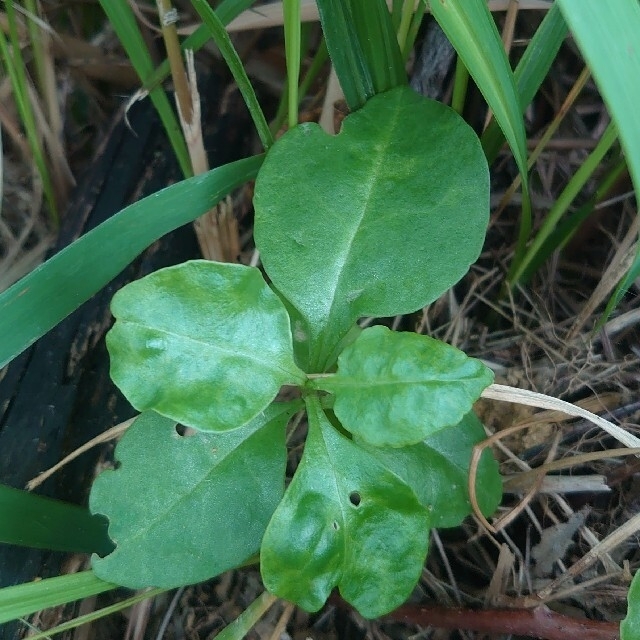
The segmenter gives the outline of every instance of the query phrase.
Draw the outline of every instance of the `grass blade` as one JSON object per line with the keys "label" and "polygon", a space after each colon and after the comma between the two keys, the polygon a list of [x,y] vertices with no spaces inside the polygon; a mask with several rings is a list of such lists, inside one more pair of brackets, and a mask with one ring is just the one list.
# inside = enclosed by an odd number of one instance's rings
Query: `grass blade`
{"label": "grass blade", "polygon": [[263,112],[259,104],[255,93],[240,59],[223,24],[206,0],[192,0],[192,4],[200,16],[205,26],[221,52],[235,80],[248,108],[257,130],[264,149],[268,150],[273,143],[273,138]]}
{"label": "grass blade", "polygon": [[[223,0],[215,10],[216,15],[225,26],[256,2],[256,0]],[[181,48],[183,52],[189,49],[195,51],[199,50],[210,38],[210,34],[208,29],[204,25],[200,25],[194,32],[183,41]],[[148,78],[144,84],[144,88],[149,91],[162,83],[165,78],[167,78],[170,72],[169,60],[164,60]]]}
{"label": "grass blade", "polygon": [[192,221],[210,209],[233,189],[255,177],[263,160],[263,156],[254,156],[215,169],[162,190],[129,206],[64,249],[0,295],[0,368],[6,364],[97,292],[156,239],[180,226]]}
{"label": "grass blade", "polygon": [[492,111],[510,146],[522,178],[523,204],[516,255],[523,253],[531,230],[531,218],[528,181],[526,138],[519,97],[512,72],[497,28],[484,0],[448,0],[444,2],[437,0],[431,0],[430,9],[476,83]]}
{"label": "grass blade", "polygon": [[[538,28],[526,49],[514,72],[514,77],[518,91],[521,110],[522,113],[531,102],[546,76],[568,31],[567,25],[557,4],[553,4]],[[504,140],[504,136],[497,122],[493,120],[482,135],[481,140],[485,154],[490,164],[494,161]]]}
{"label": "grass blade", "polygon": [[107,534],[107,524],[104,519],[91,514],[88,510],[75,505],[47,498],[0,484],[0,543],[69,552],[107,554],[114,548]]}
{"label": "grass blade", "polygon": [[[364,57],[372,78],[375,93],[380,93],[407,83],[407,77],[400,48],[390,13],[384,0],[349,0],[354,24]],[[412,8],[413,0],[409,0],[406,4]],[[407,36],[405,31],[402,42],[406,42]]]}
{"label": "grass blade", "polygon": [[[640,3],[626,0],[613,0],[603,3],[598,0],[558,0],[566,21],[574,36],[591,71],[605,103],[617,127],[636,194],[640,194],[640,109],[640,84],[637,80],[640,76],[640,53],[637,43],[637,37],[640,30]],[[619,284],[608,304],[599,324],[604,322],[640,273],[640,242],[636,257],[628,273]]]}
{"label": "grass blade", "polygon": [[53,636],[71,630],[98,620],[107,616],[121,611],[147,599],[153,598],[167,591],[167,589],[157,588],[140,592],[131,597],[111,605],[74,618],[53,628],[47,630],[33,635],[29,635],[30,640],[48,640]]}
{"label": "grass blade", "polygon": [[10,48],[3,29],[0,28],[0,57],[4,62],[11,84],[15,103],[25,130],[30,149],[39,174],[52,219],[57,227],[59,221],[56,200],[48,167],[45,160],[43,148],[40,142],[34,113],[30,102],[25,62],[22,56],[20,45],[20,39],[13,0],[7,0],[5,4],[10,41]]}
{"label": "grass blade", "polygon": [[94,575],[92,570],[78,573],[55,577],[0,589],[0,624],[33,614],[44,609],[65,604],[105,592],[117,588],[117,585],[102,581]]}
{"label": "grass blade", "polygon": [[329,54],[338,77],[348,105],[351,110],[355,110],[363,106],[366,101],[375,94],[373,79],[355,29],[348,0],[318,0],[317,4],[323,31]]}
{"label": "grass blade", "polygon": [[298,124],[298,109],[299,99],[298,95],[301,59],[301,33],[300,0],[284,0],[283,4],[284,20],[284,30],[287,76],[288,120],[290,129]]}
{"label": "grass blade", "polygon": [[[101,5],[119,38],[142,83],[145,84],[152,75],[154,70],[151,58],[137,24],[132,10],[126,0],[100,0]],[[165,92],[161,86],[157,85],[149,90],[149,96],[155,107],[166,131],[170,142],[185,177],[191,177],[193,173],[187,147],[179,124],[173,109]]]}

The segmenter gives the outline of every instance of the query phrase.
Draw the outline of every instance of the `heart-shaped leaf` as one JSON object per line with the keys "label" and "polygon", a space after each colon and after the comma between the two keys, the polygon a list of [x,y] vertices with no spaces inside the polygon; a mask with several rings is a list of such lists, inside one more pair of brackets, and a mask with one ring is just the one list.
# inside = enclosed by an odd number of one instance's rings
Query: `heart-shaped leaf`
{"label": "heart-shaped leaf", "polygon": [[222,431],[239,427],[247,423],[269,405],[283,384],[301,382],[306,378],[294,362],[289,318],[281,301],[266,284],[257,268],[199,260],[160,270],[123,288],[113,299],[111,309],[117,321],[106,337],[111,359],[111,377],[133,405],[140,411],[151,409],[190,427],[207,431]]}
{"label": "heart-shaped leaf", "polygon": [[[434,528],[456,527],[472,511],[468,491],[468,474],[473,447],[486,437],[482,425],[474,413],[470,412],[455,426],[436,432],[418,444],[401,448],[383,448],[360,443],[362,447],[406,482],[415,492],[422,505],[427,508],[431,516],[431,523]],[[483,513],[487,516],[493,513],[499,504],[502,496],[502,483],[497,464],[488,449],[481,457],[476,477],[476,492],[479,505]]]}
{"label": "heart-shaped leaf", "polygon": [[368,453],[343,436],[330,424],[316,397],[307,396],[309,431],[302,459],[294,477],[266,530],[261,550],[261,567],[263,580],[269,591],[310,611],[316,611],[323,605],[332,589],[338,585],[343,598],[352,604],[363,616],[371,618],[382,615],[399,606],[409,595],[419,578],[427,551],[430,519],[427,511],[419,502],[414,492],[394,473]]}
{"label": "heart-shaped leaf", "polygon": [[95,574],[104,580],[135,589],[151,586],[168,588],[202,581],[237,566],[258,551],[265,528],[283,494],[286,459],[285,425],[299,403],[273,405],[244,427],[229,432],[213,434],[198,433],[184,438],[177,433],[175,422],[152,412],[143,413],[129,429],[115,450],[119,468],[103,472],[93,484],[90,499],[91,511],[108,516],[110,537],[117,545],[115,551],[103,558],[94,556],[92,562]]}
{"label": "heart-shaped leaf", "polygon": [[458,424],[470,410],[484,388],[493,382],[493,372],[478,360],[470,358],[461,351],[447,344],[422,335],[406,332],[393,332],[383,326],[374,326],[364,330],[354,343],[347,347],[338,358],[338,369],[335,375],[312,380],[312,386],[335,394],[334,412],[346,429],[359,438],[376,446],[401,447],[417,443],[441,429]]}
{"label": "heart-shaped leaf", "polygon": [[464,275],[481,250],[488,221],[489,205],[489,180],[487,164],[476,134],[454,111],[440,103],[419,96],[407,87],[399,87],[370,99],[365,106],[345,119],[340,134],[331,138],[317,124],[303,124],[287,132],[270,151],[260,171],[255,188],[255,238],[266,270],[276,287],[295,305],[309,325],[312,344],[311,365],[315,371],[324,370],[336,344],[358,317],[366,315],[385,316],[414,311],[435,299]]}

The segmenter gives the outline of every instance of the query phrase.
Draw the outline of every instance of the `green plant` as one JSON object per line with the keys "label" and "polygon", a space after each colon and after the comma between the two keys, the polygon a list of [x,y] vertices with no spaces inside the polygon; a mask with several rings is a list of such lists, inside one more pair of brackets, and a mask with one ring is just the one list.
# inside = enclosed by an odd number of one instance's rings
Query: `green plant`
{"label": "green plant", "polygon": [[[514,265],[526,260],[531,221],[527,207],[527,157],[521,113],[541,82],[566,31],[563,15],[578,29],[569,0],[554,5],[514,76],[484,0],[433,3],[431,9],[460,54],[460,75],[469,71],[497,119],[480,142],[461,118],[445,106],[417,96],[404,86],[403,54],[415,32],[407,2],[394,2],[392,15],[378,0],[319,0],[326,44],[351,108],[340,135],[331,139],[313,124],[293,128],[262,157],[256,156],[181,183],[127,209],[74,244],[0,297],[2,335],[0,365],[7,362],[96,291],[157,237],[199,215],[236,186],[257,175],[255,239],[269,282],[254,268],[196,261],[158,272],[119,291],[112,305],[117,321],[108,338],[115,380],[141,414],[116,450],[119,467],[102,475],[92,489],[91,509],[108,517],[115,551],[94,559],[93,572],[6,591],[0,620],[120,585],[169,587],[201,580],[259,558],[267,589],[312,611],[320,607],[334,586],[365,616],[377,616],[400,604],[411,591],[427,554],[429,528],[454,526],[471,510],[466,482],[472,450],[485,434],[471,407],[493,376],[486,367],[453,348],[421,335],[391,332],[381,325],[359,330],[358,318],[410,313],[433,301],[461,278],[480,253],[488,218],[488,163],[506,135],[522,176],[525,204]],[[303,408],[309,421],[303,456],[285,492],[287,424]],[[500,481],[494,461],[485,453],[476,480],[480,508],[488,515],[500,499]],[[296,122],[299,38],[295,3],[288,3],[287,56],[293,68],[288,105],[290,123]],[[629,139],[631,116],[619,109],[618,128],[625,139],[633,169],[638,149]],[[85,518],[96,538],[88,547],[101,554],[113,543],[100,536],[100,521]],[[218,22],[201,1],[194,3],[212,35],[223,41]],[[271,141],[256,101],[252,110],[267,146]],[[167,102],[157,94],[169,131],[175,125]],[[150,83],[162,75],[145,64],[142,75]],[[581,15],[596,21],[599,13],[591,1]],[[79,281],[72,298],[67,292],[69,280]],[[229,12],[246,3],[223,2]],[[372,32],[385,46],[371,47]],[[185,213],[181,204],[188,197],[193,209]],[[392,35],[401,31],[402,52]],[[277,396],[284,385],[291,400]],[[190,41],[203,43],[202,29]],[[196,429],[196,434],[182,432],[180,425]],[[614,82],[606,95],[621,90]],[[99,265],[86,273],[86,263]]]}
{"label": "green plant", "polygon": [[[380,326],[358,331],[355,321],[365,315],[383,316],[414,311],[437,298],[466,272],[481,248],[488,214],[488,171],[477,137],[453,111],[401,87],[377,96],[344,121],[342,132],[333,139],[312,123],[290,130],[274,146],[257,176],[255,236],[271,286],[254,267],[196,261],[157,272],[120,290],[111,307],[117,321],[107,338],[114,380],[142,414],[117,447],[118,470],[104,473],[92,488],[91,509],[108,517],[116,551],[93,560],[94,573],[106,581],[132,587],[170,587],[199,581],[239,565],[259,551],[264,582],[269,590],[314,611],[321,607],[334,586],[365,615],[374,618],[400,605],[417,582],[426,554],[430,526],[456,526],[471,510],[465,481],[472,449],[484,433],[470,409],[493,376],[485,366],[444,343],[411,333],[394,333]],[[304,455],[284,496],[285,424],[304,403],[310,425]],[[488,457],[482,461],[478,482],[483,510],[489,514],[500,500],[501,486],[495,463]],[[303,399],[274,403],[282,385],[297,385]],[[442,152],[455,142],[458,152],[454,168],[443,169]],[[176,423],[205,432],[186,438],[176,435]]]}

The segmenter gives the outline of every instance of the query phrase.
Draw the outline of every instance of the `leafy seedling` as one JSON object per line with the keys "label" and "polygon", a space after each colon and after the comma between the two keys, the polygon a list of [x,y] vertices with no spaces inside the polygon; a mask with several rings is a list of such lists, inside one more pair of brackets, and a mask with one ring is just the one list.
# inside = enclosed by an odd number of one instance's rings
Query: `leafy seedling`
{"label": "leafy seedling", "polygon": [[[364,315],[385,316],[416,311],[442,294],[463,276],[480,252],[488,219],[488,168],[477,137],[454,111],[402,87],[377,96],[345,120],[340,134],[331,138],[313,123],[289,130],[271,149],[259,173],[255,190],[255,236],[269,282],[253,267],[197,261],[162,270],[124,288],[115,296],[112,307],[116,322],[108,337],[113,379],[142,414],[115,450],[119,467],[98,477],[91,495],[91,510],[107,516],[115,550],[103,558],[94,557],[93,568],[99,578],[131,588],[176,586],[206,579],[259,557],[266,589],[311,611],[319,610],[335,587],[365,617],[381,616],[404,602],[419,579],[428,548],[430,527],[456,526],[471,510],[466,482],[472,450],[485,434],[471,407],[494,376],[486,366],[453,347],[419,334],[393,332],[381,325],[359,330],[355,322]],[[303,455],[287,489],[285,429],[292,414],[306,409],[308,429]],[[476,477],[480,508],[489,515],[500,501],[501,485],[495,462],[485,452]],[[297,387],[299,399],[284,401],[279,396],[282,387]],[[198,431],[180,436],[178,424]]]}

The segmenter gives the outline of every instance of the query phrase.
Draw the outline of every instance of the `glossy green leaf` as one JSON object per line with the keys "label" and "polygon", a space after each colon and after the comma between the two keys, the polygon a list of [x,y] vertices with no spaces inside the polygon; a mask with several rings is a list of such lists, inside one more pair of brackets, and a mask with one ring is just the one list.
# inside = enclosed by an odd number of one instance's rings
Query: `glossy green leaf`
{"label": "glossy green leaf", "polygon": [[91,515],[87,509],[74,505],[5,486],[0,484],[0,543],[69,552],[106,554],[114,548],[108,537],[106,523],[102,518]]}
{"label": "glossy green leaf", "polygon": [[[414,491],[422,504],[430,513],[432,527],[437,528],[456,527],[472,512],[468,490],[468,474],[473,447],[486,438],[482,425],[474,413],[470,412],[456,425],[433,434],[418,444],[396,449],[377,447],[359,443],[367,451],[406,482]],[[486,516],[492,514],[500,503],[502,495],[502,483],[497,464],[490,451],[486,450],[481,457],[476,478],[476,490],[479,506]]]}
{"label": "glossy green leaf", "polygon": [[152,586],[171,587],[202,581],[239,565],[258,551],[265,528],[283,494],[286,459],[285,425],[298,404],[274,405],[243,428],[220,434],[197,433],[187,437],[178,435],[175,422],[152,412],[142,414],[127,432],[116,449],[117,469],[103,472],[93,485],[89,502],[93,512],[105,514],[109,519],[109,534],[117,546],[111,554],[103,558],[93,557],[93,569],[100,578],[132,588]]}
{"label": "glossy green leaf", "polygon": [[117,585],[100,580],[91,570],[77,573],[46,579],[0,589],[0,624],[33,614],[44,609],[86,598],[117,588]]}
{"label": "glossy green leaf", "polygon": [[374,326],[364,330],[354,343],[345,349],[338,359],[338,369],[336,374],[313,380],[313,386],[335,394],[334,412],[344,427],[355,436],[374,446],[402,447],[420,442],[430,435],[444,428],[458,424],[469,411],[484,389],[493,382],[493,373],[481,361],[467,357],[461,350],[426,336],[407,332],[393,332],[383,326]]}
{"label": "glossy green leaf", "polygon": [[375,96],[363,108],[344,119],[341,134],[331,137],[314,124],[304,124],[286,133],[271,150],[257,179],[255,194],[255,237],[266,270],[277,289],[294,304],[308,324],[312,343],[311,366],[314,371],[324,370],[337,343],[360,315],[384,316],[411,312],[432,301],[461,278],[480,252],[488,220],[489,198],[488,169],[477,137],[464,121],[450,108],[416,94],[406,86]]}
{"label": "glossy green leaf", "polygon": [[628,594],[628,610],[627,615],[620,625],[621,640],[638,640],[640,637],[640,572],[636,572],[630,586]]}
{"label": "glossy green leaf", "polygon": [[[638,47],[637,35],[640,29],[640,3],[626,0],[614,0],[604,3],[594,0],[559,0],[558,3],[588,65],[617,128],[636,193],[640,193],[640,109],[640,84],[637,80],[640,76],[640,51]],[[640,244],[638,244],[638,253],[629,271],[618,286],[605,311],[605,318],[611,313],[626,291],[640,274]]]}
{"label": "glossy green leaf", "polygon": [[528,178],[526,136],[518,92],[508,59],[499,33],[485,0],[429,0],[431,12],[456,50],[492,111],[510,146],[522,178],[523,192],[523,209],[521,214],[517,253],[524,251],[531,229],[531,217]]}
{"label": "glossy green leaf", "polygon": [[223,431],[243,426],[269,405],[284,384],[304,382],[306,376],[294,363],[290,324],[284,305],[267,285],[258,269],[242,265],[195,260],[155,272],[126,286],[114,296],[111,307],[116,323],[107,335],[107,345],[111,359],[111,377],[136,409],[154,411],[191,427],[206,431]]}
{"label": "glossy green leaf", "polygon": [[261,570],[265,586],[274,594],[291,601],[310,611],[316,611],[323,605],[332,589],[338,585],[342,597],[367,618],[380,616],[399,606],[410,594],[421,573],[428,546],[429,522],[428,510],[421,506],[415,494],[397,475],[337,431],[328,421],[317,398],[308,396],[309,431],[302,460],[291,483],[267,528],[261,550]]}
{"label": "glossy green leaf", "polygon": [[169,187],[131,205],[83,236],[38,267],[0,295],[0,368],[6,364],[71,313],[102,288],[154,241],[180,226],[192,221],[210,209],[231,191],[254,177],[262,162],[262,155],[229,164]]}

